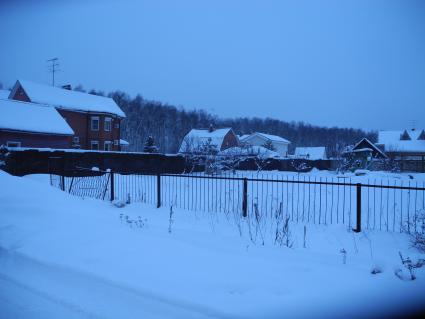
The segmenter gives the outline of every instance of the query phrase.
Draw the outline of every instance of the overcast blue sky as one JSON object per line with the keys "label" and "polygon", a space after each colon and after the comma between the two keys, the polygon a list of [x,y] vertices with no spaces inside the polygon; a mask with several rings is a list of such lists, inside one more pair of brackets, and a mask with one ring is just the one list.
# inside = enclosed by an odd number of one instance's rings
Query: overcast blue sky
{"label": "overcast blue sky", "polygon": [[425,127],[425,1],[394,0],[380,1],[367,0],[339,1],[237,1],[223,0],[205,1],[195,0],[167,1],[163,0],[141,1],[126,0],[116,1],[24,1],[0,1],[0,29],[2,41],[0,48],[0,80],[8,87],[18,78],[50,84],[45,61],[53,57],[59,57],[61,71],[57,76],[58,84],[81,84],[85,87],[109,91],[117,89],[190,109],[203,108],[223,117],[244,116],[272,117],[287,121],[303,121],[318,125],[378,129],[401,129],[407,127],[415,120],[417,127]]}

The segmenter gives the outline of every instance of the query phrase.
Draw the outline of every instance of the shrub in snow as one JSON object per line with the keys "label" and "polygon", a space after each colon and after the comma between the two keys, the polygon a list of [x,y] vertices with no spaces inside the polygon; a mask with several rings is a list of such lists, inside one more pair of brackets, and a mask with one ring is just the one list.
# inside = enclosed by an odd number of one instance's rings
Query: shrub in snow
{"label": "shrub in snow", "polygon": [[340,252],[342,256],[342,262],[345,266],[346,262],[346,257],[347,253],[345,249],[343,247],[340,251]]}
{"label": "shrub in snow", "polygon": [[112,205],[114,205],[116,207],[120,208],[125,207],[126,203],[124,201],[117,199],[112,201]]}
{"label": "shrub in snow", "polygon": [[382,267],[378,266],[374,266],[373,268],[372,266],[371,273],[372,274],[378,274],[383,272],[383,271]]}
{"label": "shrub in snow", "polygon": [[407,269],[408,273],[407,275],[402,269],[396,269],[395,271],[395,275],[402,280],[416,280],[415,269],[420,268],[425,265],[425,260],[420,258],[417,262],[413,262],[410,258],[411,257],[403,258],[403,257],[400,251],[399,254],[403,266]]}
{"label": "shrub in snow", "polygon": [[168,232],[171,233],[172,233],[173,216],[174,213],[173,212],[173,206],[171,206],[170,209],[169,219],[169,223]]}
{"label": "shrub in snow", "polygon": [[412,246],[416,248],[421,252],[425,252],[425,210],[420,210],[415,213],[414,218],[414,222],[409,225],[411,231],[412,229],[414,230],[410,232],[410,238]]}
{"label": "shrub in snow", "polygon": [[275,244],[277,244],[281,246],[284,245],[290,249],[293,245],[292,236],[289,225],[289,221],[290,217],[288,216],[283,216],[283,215],[282,202],[276,214],[276,219],[275,240]]}

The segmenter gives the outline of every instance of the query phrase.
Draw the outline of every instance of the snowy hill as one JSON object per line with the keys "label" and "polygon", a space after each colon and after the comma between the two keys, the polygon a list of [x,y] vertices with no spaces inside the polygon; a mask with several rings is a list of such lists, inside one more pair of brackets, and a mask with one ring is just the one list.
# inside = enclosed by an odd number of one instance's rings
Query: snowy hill
{"label": "snowy hill", "polygon": [[[274,228],[262,228],[264,245],[258,240],[255,244],[249,239],[247,224],[238,216],[230,214],[198,213],[174,210],[170,222],[170,207],[158,209],[143,204],[132,204],[120,209],[108,202],[73,197],[44,183],[28,177],[19,178],[0,172],[0,318],[242,318],[353,317],[365,315],[384,315],[415,310],[421,303],[425,289],[425,270],[418,268],[416,281],[403,281],[394,275],[394,269],[403,269],[398,252],[415,260],[425,257],[409,246],[408,234],[373,232],[352,233],[343,226],[307,226],[305,249],[303,225],[290,224],[292,248],[274,244]],[[371,270],[377,267],[384,272],[372,275]]]}

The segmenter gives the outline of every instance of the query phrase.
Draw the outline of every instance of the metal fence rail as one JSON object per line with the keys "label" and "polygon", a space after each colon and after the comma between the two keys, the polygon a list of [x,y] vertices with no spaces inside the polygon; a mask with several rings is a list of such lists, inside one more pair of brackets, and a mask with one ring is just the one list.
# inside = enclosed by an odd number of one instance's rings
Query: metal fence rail
{"label": "metal fence rail", "polygon": [[414,182],[370,180],[365,183],[356,183],[349,179],[341,180],[334,178],[300,175],[288,177],[273,175],[254,174],[239,176],[228,173],[218,176],[210,176],[202,174],[178,175],[171,174],[155,175],[123,175],[106,172],[103,176],[79,177],[64,177],[61,188],[75,195],[108,200],[116,199],[128,202],[140,202],[152,204],[158,207],[162,205],[171,206],[194,211],[219,212],[227,213],[236,212],[244,216],[256,214],[271,218],[279,211],[295,222],[319,224],[344,224],[358,231],[362,229],[408,232],[414,231],[420,227],[417,218],[419,213],[425,210],[425,182]]}

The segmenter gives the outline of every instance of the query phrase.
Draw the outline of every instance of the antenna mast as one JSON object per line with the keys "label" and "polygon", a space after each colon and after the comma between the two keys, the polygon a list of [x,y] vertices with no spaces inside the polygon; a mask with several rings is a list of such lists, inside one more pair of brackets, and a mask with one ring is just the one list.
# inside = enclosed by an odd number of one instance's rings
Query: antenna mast
{"label": "antenna mast", "polygon": [[59,65],[58,58],[53,58],[46,61],[49,63],[50,63],[49,68],[49,72],[53,73],[52,74],[52,86],[56,85],[55,84],[55,73],[61,70],[58,69]]}

